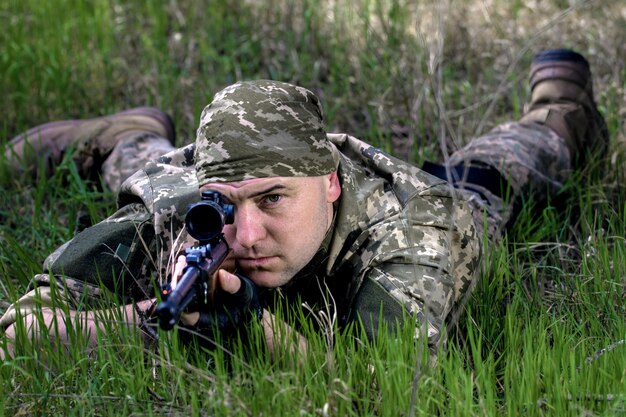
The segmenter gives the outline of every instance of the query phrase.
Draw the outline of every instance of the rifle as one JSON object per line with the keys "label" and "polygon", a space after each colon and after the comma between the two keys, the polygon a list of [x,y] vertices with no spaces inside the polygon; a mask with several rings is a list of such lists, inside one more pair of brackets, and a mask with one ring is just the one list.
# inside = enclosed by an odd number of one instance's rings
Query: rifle
{"label": "rifle", "polygon": [[181,278],[173,290],[170,283],[165,284],[160,291],[162,300],[155,310],[161,329],[170,331],[178,321],[183,311],[193,302],[201,309],[212,304],[215,285],[213,275],[218,270],[230,251],[230,247],[225,240],[222,231],[225,224],[232,224],[234,220],[234,206],[225,202],[220,193],[215,191],[204,191],[201,196],[201,201],[189,207],[185,219],[185,225],[189,234],[198,241],[199,245],[186,249],[186,265]]}

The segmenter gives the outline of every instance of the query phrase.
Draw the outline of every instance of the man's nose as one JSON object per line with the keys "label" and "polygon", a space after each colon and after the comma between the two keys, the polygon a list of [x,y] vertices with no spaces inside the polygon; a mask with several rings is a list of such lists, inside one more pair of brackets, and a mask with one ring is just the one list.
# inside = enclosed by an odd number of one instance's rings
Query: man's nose
{"label": "man's nose", "polygon": [[234,225],[236,229],[236,239],[239,244],[246,249],[250,249],[258,242],[264,238],[266,233],[260,217],[254,208],[245,207],[239,208],[238,206],[235,216]]}

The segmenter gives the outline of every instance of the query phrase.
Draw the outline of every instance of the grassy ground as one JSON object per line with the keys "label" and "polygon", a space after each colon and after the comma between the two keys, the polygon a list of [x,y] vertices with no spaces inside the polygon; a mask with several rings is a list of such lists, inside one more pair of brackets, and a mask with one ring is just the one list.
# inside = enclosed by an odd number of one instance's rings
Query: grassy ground
{"label": "grassy ground", "polygon": [[[94,116],[138,105],[157,105],[175,117],[180,144],[192,140],[200,111],[218,89],[238,79],[274,78],[311,87],[324,101],[329,130],[349,132],[419,165],[426,158],[437,158],[502,121],[519,116],[527,96],[526,75],[533,51],[552,46],[572,47],[587,55],[593,67],[597,101],[611,132],[610,152],[597,166],[573,178],[552,206],[539,212],[526,208],[503,244],[491,252],[481,280],[436,367],[427,369],[421,348],[411,343],[411,328],[397,338],[365,343],[353,332],[308,333],[314,353],[300,362],[287,352],[271,363],[258,340],[198,355],[166,344],[147,351],[134,335],[118,331],[101,337],[98,349],[86,355],[79,337],[70,353],[58,352],[44,343],[16,359],[0,364],[0,416],[7,415],[487,415],[626,415],[626,291],[626,194],[624,190],[624,131],[620,129],[620,110],[626,109],[626,7],[618,1],[440,1],[360,0],[350,2],[269,0],[254,2],[76,0],[0,1],[0,106],[4,112],[0,137],[8,139],[25,128],[54,119]],[[69,160],[52,178],[33,181],[8,172],[5,161],[0,161],[4,182],[0,191],[0,312],[22,292],[49,252],[72,236],[78,215],[86,213],[95,221],[114,210],[114,195],[95,190],[78,178]]]}

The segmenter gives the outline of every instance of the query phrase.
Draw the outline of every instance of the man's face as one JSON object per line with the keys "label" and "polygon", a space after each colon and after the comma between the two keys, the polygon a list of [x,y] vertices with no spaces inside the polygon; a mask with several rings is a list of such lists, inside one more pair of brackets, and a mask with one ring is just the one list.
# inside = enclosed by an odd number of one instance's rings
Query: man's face
{"label": "man's face", "polygon": [[[276,287],[285,284],[312,259],[319,248],[332,221],[333,211],[332,204],[340,196],[340,186],[335,172],[321,177],[278,177],[253,179],[228,183],[211,183],[202,187],[200,191],[213,190],[218,191],[231,203],[235,205],[235,219],[233,224],[224,226],[224,235],[233,251],[229,261],[238,263],[240,272],[249,277],[258,285],[265,287]],[[233,267],[227,261],[226,268]]]}

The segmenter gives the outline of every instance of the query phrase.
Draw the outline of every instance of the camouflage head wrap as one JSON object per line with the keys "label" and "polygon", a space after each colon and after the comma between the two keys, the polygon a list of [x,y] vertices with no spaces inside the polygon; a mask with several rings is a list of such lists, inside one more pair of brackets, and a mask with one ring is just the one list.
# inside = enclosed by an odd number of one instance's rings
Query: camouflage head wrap
{"label": "camouflage head wrap", "polygon": [[328,140],[323,125],[322,111],[318,98],[310,91],[304,88],[277,81],[260,80],[236,83],[217,93],[212,102],[203,110],[196,140],[195,163],[199,186],[214,182],[231,182],[254,178],[306,176],[320,176],[336,170],[338,159],[336,152]]}

